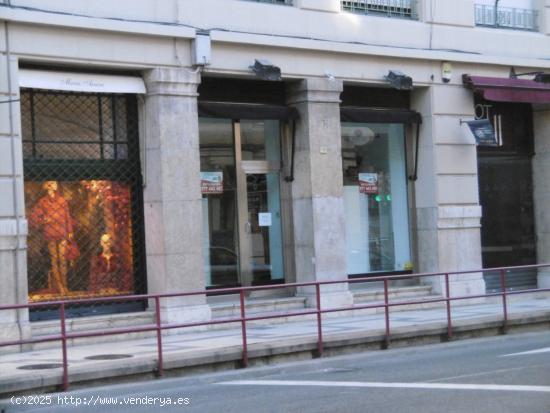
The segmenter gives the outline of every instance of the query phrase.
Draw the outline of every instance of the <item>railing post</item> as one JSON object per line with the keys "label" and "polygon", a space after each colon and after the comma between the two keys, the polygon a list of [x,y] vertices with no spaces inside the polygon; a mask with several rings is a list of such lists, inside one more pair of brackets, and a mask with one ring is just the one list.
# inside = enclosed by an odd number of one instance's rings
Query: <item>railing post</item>
{"label": "railing post", "polygon": [[245,302],[244,290],[240,289],[240,312],[241,316],[242,336],[243,347],[242,358],[243,366],[248,368],[248,357],[247,340],[246,325]]}
{"label": "railing post", "polygon": [[390,331],[389,308],[389,302],[388,285],[388,281],[386,277],[384,280],[384,298],[385,320],[385,337],[384,348],[388,350],[390,343]]}
{"label": "railing post", "polygon": [[61,332],[63,368],[62,391],[67,391],[69,387],[68,376],[68,369],[67,346],[66,326],[65,319],[65,303],[62,302],[60,305],[60,314]]}
{"label": "railing post", "polygon": [[508,319],[507,308],[506,287],[505,273],[504,269],[500,269],[500,281],[502,292],[503,314],[504,318],[503,323],[503,328],[502,330],[504,334],[506,334],[508,329]]}
{"label": "railing post", "polygon": [[320,283],[315,283],[316,290],[316,294],[317,316],[317,320],[318,340],[317,347],[318,357],[321,357],[323,353],[323,347],[322,324],[321,302],[320,289]]}
{"label": "railing post", "polygon": [[447,313],[447,338],[450,339],[452,338],[452,331],[451,310],[450,289],[449,279],[449,275],[447,272],[445,275],[446,301]]}
{"label": "railing post", "polygon": [[161,318],[160,307],[160,297],[155,295],[155,317],[156,321],[157,341],[158,363],[157,376],[163,376],[163,359],[162,336]]}

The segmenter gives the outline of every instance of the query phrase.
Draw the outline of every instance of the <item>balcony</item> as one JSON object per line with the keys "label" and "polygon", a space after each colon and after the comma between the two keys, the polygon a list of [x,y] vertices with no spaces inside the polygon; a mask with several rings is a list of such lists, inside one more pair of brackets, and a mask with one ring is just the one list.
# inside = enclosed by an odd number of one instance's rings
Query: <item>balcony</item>
{"label": "balcony", "polygon": [[527,9],[498,7],[498,10],[493,6],[475,4],[475,24],[479,26],[514,29],[519,30],[538,31],[538,27],[537,23],[538,17],[538,11],[531,9]]}
{"label": "balcony", "polygon": [[377,16],[384,16],[397,18],[418,19],[417,8],[417,0],[341,0],[341,6],[343,11],[361,14]]}

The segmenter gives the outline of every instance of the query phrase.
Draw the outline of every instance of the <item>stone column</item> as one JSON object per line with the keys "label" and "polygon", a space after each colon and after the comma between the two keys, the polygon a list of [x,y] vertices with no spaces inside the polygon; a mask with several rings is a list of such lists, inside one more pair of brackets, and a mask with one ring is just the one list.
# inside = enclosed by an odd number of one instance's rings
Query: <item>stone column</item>
{"label": "stone column", "polygon": [[[205,278],[203,265],[200,175],[200,159],[198,125],[197,88],[200,81],[200,75],[184,68],[155,68],[145,75],[147,91],[145,106],[145,154],[144,171],[145,179],[144,200],[148,289],[149,293],[162,293],[181,292],[205,289]],[[205,295],[161,300],[164,322],[183,322],[210,319],[211,313]]]}
{"label": "stone column", "polygon": [[[550,108],[545,108],[534,108],[533,118],[534,122],[535,148],[535,155],[532,160],[533,170],[533,193],[535,213],[536,236],[537,242],[537,263],[550,263],[550,215],[548,211],[550,198]],[[539,270],[538,279],[538,288],[550,288],[550,268],[544,268]]]}
{"label": "stone column", "polygon": [[538,9],[539,11],[539,15],[540,31],[547,36],[550,35],[550,0],[539,0],[539,5]]}
{"label": "stone column", "polygon": [[[482,268],[480,226],[481,208],[479,204],[476,147],[475,142],[463,133],[459,119],[472,119],[474,115],[473,93],[459,84],[437,84],[427,88],[417,88],[412,95],[412,107],[421,113],[423,121],[420,137],[418,179],[415,183],[415,234],[417,242],[417,263],[416,267],[419,272],[437,272],[474,270]],[[481,273],[451,276],[451,295],[457,295],[485,293],[485,284]],[[426,281],[432,285],[435,293],[445,293],[444,277],[435,277]]]}
{"label": "stone column", "polygon": [[[19,96],[19,87],[17,77],[17,60],[12,57],[8,59],[3,53],[0,57],[0,101],[5,102],[0,104],[0,287],[0,305],[21,304],[28,304],[28,295],[26,251],[27,222],[24,216],[24,205],[21,130]],[[0,314],[0,340],[14,340],[30,337],[28,310],[2,310]],[[0,348],[0,353],[14,351],[15,347]]]}
{"label": "stone column", "polygon": [[[341,148],[341,134],[339,104],[343,85],[341,81],[324,79],[305,79],[290,86],[288,92],[288,104],[296,107],[300,114],[296,132],[295,179],[291,185],[294,233],[296,282],[339,280],[347,280],[345,229]],[[350,305],[353,300],[346,284],[337,284],[322,287],[322,307],[330,307]],[[297,289],[299,294],[308,296],[308,305],[315,306],[315,290],[309,287]]]}

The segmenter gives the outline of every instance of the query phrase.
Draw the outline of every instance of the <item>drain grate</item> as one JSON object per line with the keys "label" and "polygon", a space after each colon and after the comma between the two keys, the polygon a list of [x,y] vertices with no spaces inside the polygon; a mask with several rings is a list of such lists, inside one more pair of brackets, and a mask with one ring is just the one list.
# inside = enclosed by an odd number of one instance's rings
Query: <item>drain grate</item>
{"label": "drain grate", "polygon": [[125,354],[103,354],[99,355],[96,355],[85,357],[85,359],[90,360],[112,360],[129,358],[133,357],[133,355]]}
{"label": "drain grate", "polygon": [[49,369],[62,368],[64,364],[60,363],[44,363],[42,364],[38,364],[26,365],[17,367],[17,369],[26,370],[44,370]]}

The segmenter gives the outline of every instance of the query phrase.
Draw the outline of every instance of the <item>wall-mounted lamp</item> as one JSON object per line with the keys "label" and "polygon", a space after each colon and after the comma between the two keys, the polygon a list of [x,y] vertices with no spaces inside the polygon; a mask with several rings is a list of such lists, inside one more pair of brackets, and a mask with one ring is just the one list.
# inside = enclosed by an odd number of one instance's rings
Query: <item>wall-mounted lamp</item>
{"label": "wall-mounted lamp", "polygon": [[263,80],[274,81],[278,81],[282,80],[280,68],[270,63],[269,61],[261,59],[255,59],[255,64],[249,67],[256,75],[258,77]]}
{"label": "wall-mounted lamp", "polygon": [[445,83],[449,83],[452,79],[452,64],[449,62],[443,62],[441,67],[442,71],[442,81]]}
{"label": "wall-mounted lamp", "polygon": [[413,90],[413,82],[412,78],[397,70],[390,70],[388,74],[383,78],[390,83],[393,88],[400,90]]}

